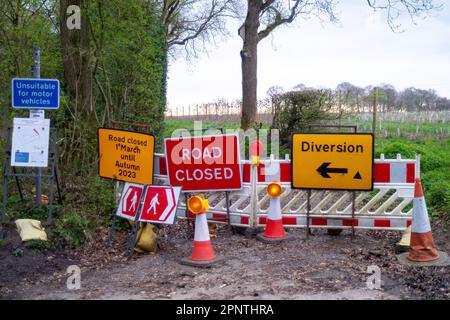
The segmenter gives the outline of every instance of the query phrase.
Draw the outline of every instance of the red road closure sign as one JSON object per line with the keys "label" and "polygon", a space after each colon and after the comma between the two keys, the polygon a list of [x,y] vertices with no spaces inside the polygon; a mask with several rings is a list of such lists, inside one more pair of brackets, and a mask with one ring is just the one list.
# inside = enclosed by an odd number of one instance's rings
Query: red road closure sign
{"label": "red road closure sign", "polygon": [[168,174],[170,185],[175,186],[182,186],[183,192],[214,191],[223,191],[241,189],[242,185],[239,146],[239,140],[237,134],[230,134],[226,135],[218,135],[187,137],[171,138],[165,139],[165,148]]}
{"label": "red road closure sign", "polygon": [[142,185],[131,183],[125,183],[123,188],[119,205],[117,210],[116,215],[134,221],[136,218],[144,190],[144,186]]}
{"label": "red road closure sign", "polygon": [[178,201],[181,191],[181,187],[161,186],[148,186],[144,198],[144,202],[139,221],[152,223],[173,224],[175,219]]}

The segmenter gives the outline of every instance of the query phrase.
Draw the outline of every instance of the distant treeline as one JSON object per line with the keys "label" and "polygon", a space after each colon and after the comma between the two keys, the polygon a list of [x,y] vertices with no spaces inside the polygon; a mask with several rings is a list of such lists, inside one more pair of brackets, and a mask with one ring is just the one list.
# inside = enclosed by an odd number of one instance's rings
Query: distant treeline
{"label": "distant treeline", "polygon": [[[378,112],[412,112],[435,111],[450,111],[450,99],[438,95],[434,89],[422,89],[411,87],[405,89],[401,91],[397,91],[393,85],[387,84],[383,84],[377,87],[370,85],[363,88],[352,84],[348,82],[343,82],[334,89],[322,87],[309,87],[303,84],[297,85],[287,92],[279,86],[272,86],[267,92],[267,97],[258,100],[258,112],[260,120],[264,120],[267,115],[273,114],[273,105],[272,100],[274,96],[279,96],[288,92],[299,91],[315,91],[326,92],[332,97],[334,106],[333,110],[337,112],[353,113],[372,112],[374,104],[376,104]],[[184,117],[188,118],[193,116],[200,119],[209,120],[218,116],[232,116],[233,120],[241,111],[241,100],[228,100],[221,98],[211,102],[175,107],[169,106],[165,116],[174,117]]]}
{"label": "distant treeline", "polygon": [[[348,111],[358,112],[371,111],[375,103],[379,112],[404,111],[412,112],[431,111],[443,111],[450,110],[450,99],[438,95],[434,89],[422,89],[410,87],[398,92],[392,84],[383,84],[379,86],[374,86],[370,85],[363,88],[352,84],[348,82],[343,82],[337,86],[334,90],[326,88],[309,88],[302,84],[295,86],[293,91],[314,89],[332,91],[335,98],[335,104],[340,107],[344,107]],[[268,93],[273,95],[279,93],[280,87],[272,87]]]}

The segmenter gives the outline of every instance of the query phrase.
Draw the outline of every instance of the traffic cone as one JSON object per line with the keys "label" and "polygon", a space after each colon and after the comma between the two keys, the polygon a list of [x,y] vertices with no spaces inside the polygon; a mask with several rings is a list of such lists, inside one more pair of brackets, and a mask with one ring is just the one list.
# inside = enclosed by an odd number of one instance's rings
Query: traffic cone
{"label": "traffic cone", "polygon": [[413,216],[410,243],[410,247],[408,259],[412,261],[423,262],[431,261],[439,259],[439,251],[436,249],[433,238],[428,214],[420,178],[417,178],[415,182],[415,189],[413,207]]}
{"label": "traffic cone", "polygon": [[[399,256],[399,260],[405,264],[424,265],[437,265],[444,266],[450,264],[450,260],[447,254],[439,251],[435,246],[432,233],[427,209],[420,178],[416,178],[415,185],[415,189],[413,207],[413,216],[411,229],[409,253],[404,253]],[[405,261],[405,255],[408,261]]]}
{"label": "traffic cone", "polygon": [[[192,255],[191,257],[182,259],[180,263],[187,265],[199,267],[209,267],[223,259],[222,257],[219,257],[214,254],[214,251],[211,243],[207,219],[205,211],[196,213],[195,227],[194,241]],[[206,203],[206,209],[208,206],[206,201]]]}
{"label": "traffic cone", "polygon": [[257,239],[268,243],[278,242],[286,240],[291,240],[293,236],[287,234],[283,226],[282,219],[280,198],[281,190],[281,186],[277,183],[271,183],[267,189],[268,194],[271,196],[268,211],[265,230],[264,233],[257,235]]}

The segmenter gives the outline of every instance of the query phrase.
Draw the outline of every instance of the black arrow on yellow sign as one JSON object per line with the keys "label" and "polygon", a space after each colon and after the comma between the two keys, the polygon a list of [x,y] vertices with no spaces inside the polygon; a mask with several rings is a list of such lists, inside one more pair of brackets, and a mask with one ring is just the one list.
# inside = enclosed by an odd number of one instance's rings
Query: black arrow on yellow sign
{"label": "black arrow on yellow sign", "polygon": [[329,168],[330,162],[324,162],[317,168],[317,172],[323,177],[326,178],[330,178],[332,177],[328,174],[331,173],[339,173],[344,174],[348,173],[348,169],[346,168]]}

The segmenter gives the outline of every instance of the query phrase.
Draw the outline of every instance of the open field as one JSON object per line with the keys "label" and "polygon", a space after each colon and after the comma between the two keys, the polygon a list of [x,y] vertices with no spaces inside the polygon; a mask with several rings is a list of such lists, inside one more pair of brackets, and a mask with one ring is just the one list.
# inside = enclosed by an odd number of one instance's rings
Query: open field
{"label": "open field", "polygon": [[[411,139],[417,139],[432,138],[441,139],[450,137],[450,112],[443,111],[441,112],[428,112],[416,113],[416,112],[402,113],[396,112],[378,113],[376,135],[383,138],[392,137],[403,137]],[[240,115],[220,115],[208,116],[204,115],[196,116],[170,117],[166,122],[166,136],[171,134],[176,128],[187,128],[192,129],[193,125],[193,121],[202,121],[202,125],[206,128],[217,128],[232,129],[239,128],[239,123]],[[357,125],[360,132],[372,132],[372,113],[363,113],[361,114],[350,114],[345,116],[340,122],[336,121],[328,124]],[[260,115],[262,128],[270,128],[271,114]]]}

